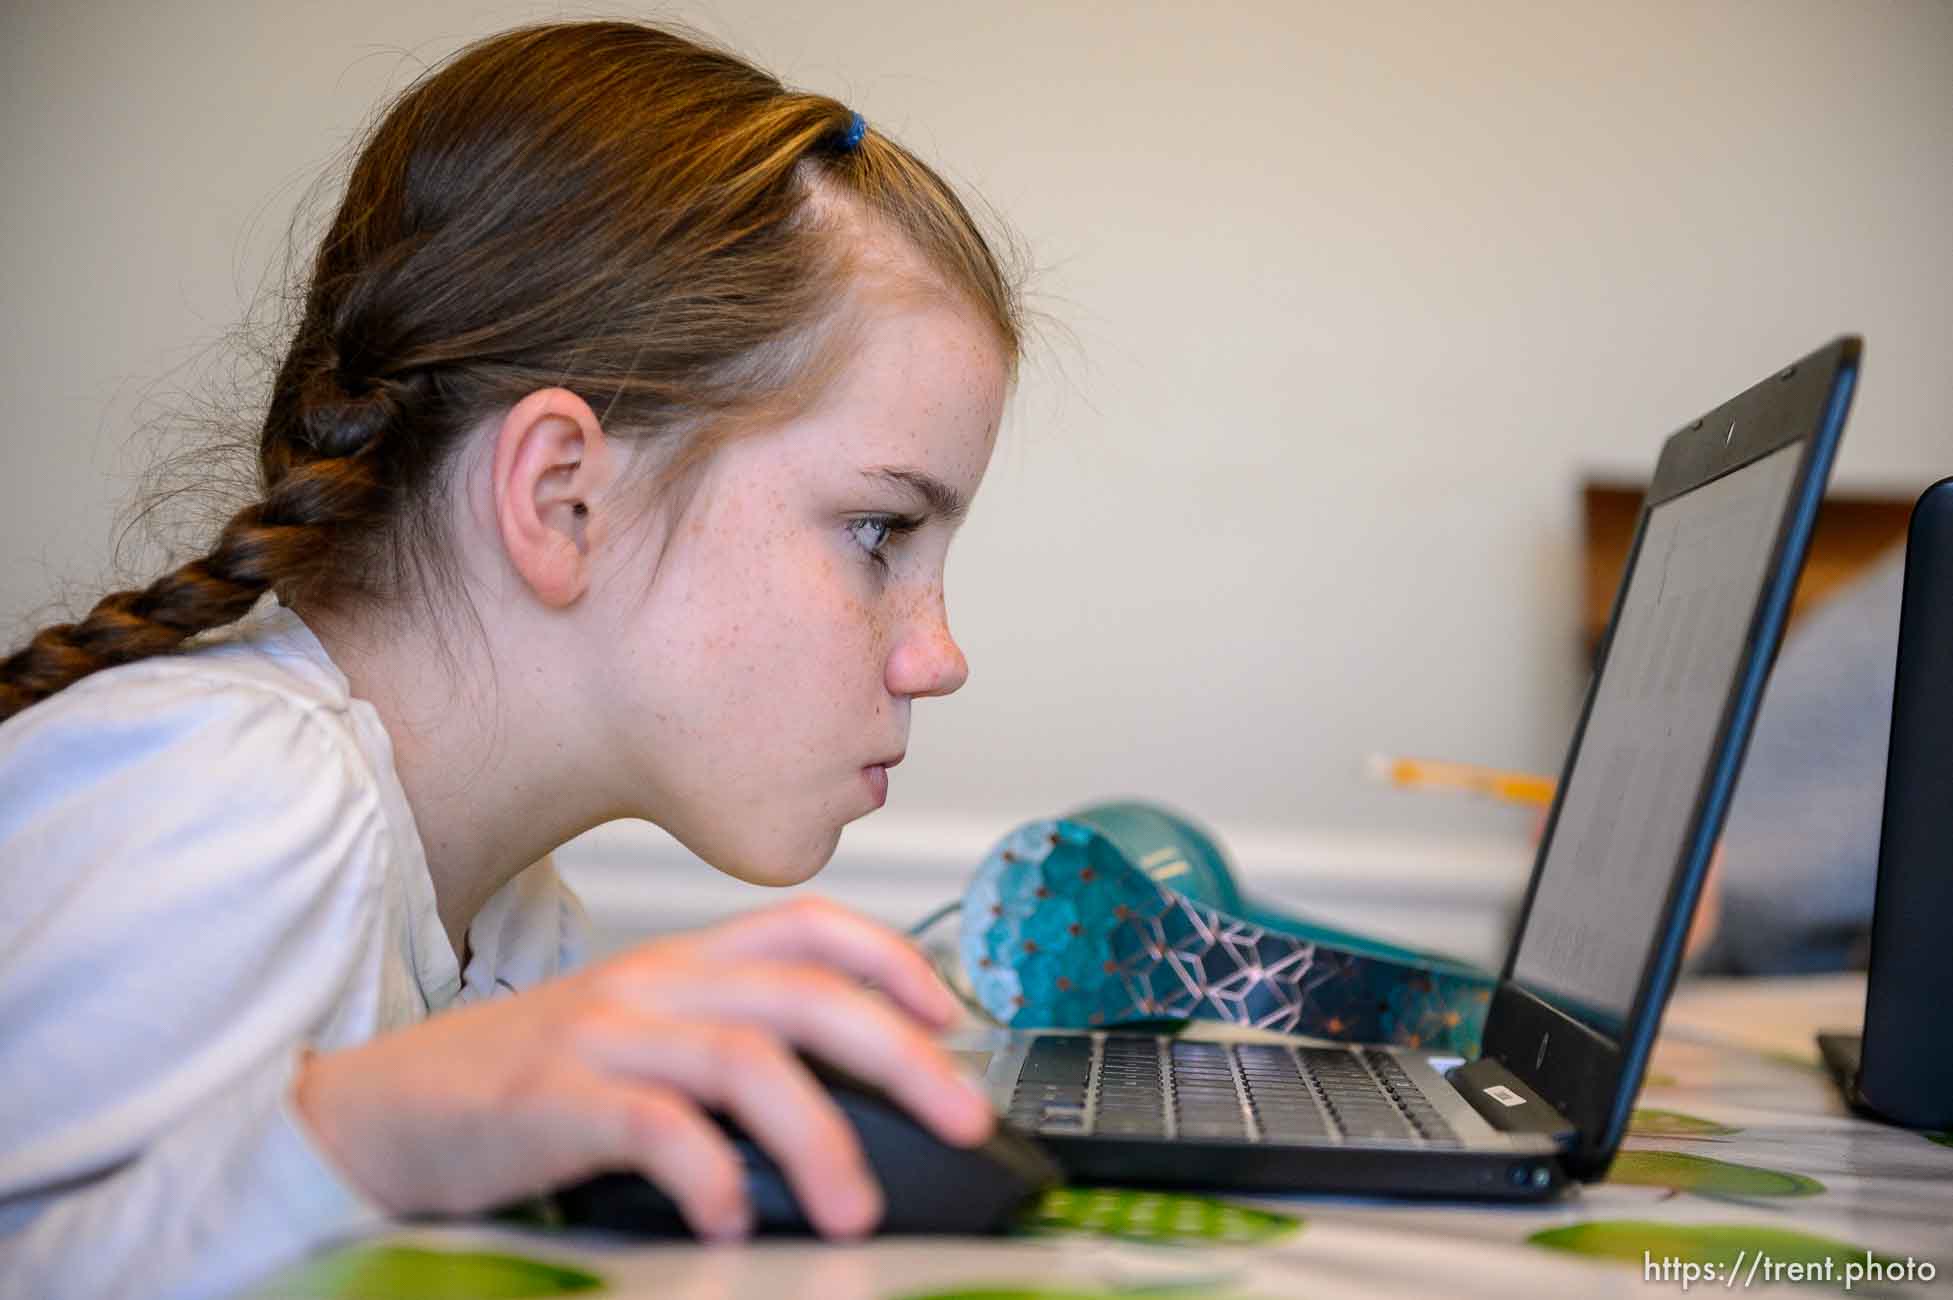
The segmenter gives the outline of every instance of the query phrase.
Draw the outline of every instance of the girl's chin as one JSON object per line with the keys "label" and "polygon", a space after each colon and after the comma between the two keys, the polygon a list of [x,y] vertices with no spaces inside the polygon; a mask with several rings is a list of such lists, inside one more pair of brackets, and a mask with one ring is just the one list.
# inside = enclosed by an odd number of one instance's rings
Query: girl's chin
{"label": "girl's chin", "polygon": [[838,845],[841,829],[837,826],[824,829],[795,844],[729,847],[729,852],[694,852],[717,870],[744,882],[766,887],[786,887],[803,883],[819,873],[830,861]]}

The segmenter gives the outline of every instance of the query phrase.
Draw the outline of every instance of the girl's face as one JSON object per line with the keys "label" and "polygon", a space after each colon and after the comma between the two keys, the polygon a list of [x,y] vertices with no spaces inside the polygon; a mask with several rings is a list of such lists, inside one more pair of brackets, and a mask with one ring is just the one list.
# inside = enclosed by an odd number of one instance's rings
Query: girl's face
{"label": "girl's face", "polygon": [[625,786],[612,792],[619,805],[655,821],[713,866],[750,882],[787,885],[810,877],[829,860],[844,824],[878,808],[887,796],[889,771],[907,749],[912,701],[957,691],[969,669],[945,622],[944,565],[950,540],[988,465],[1007,392],[1006,364],[991,328],[956,302],[912,296],[872,310],[858,350],[817,407],[777,429],[736,439],[715,453],[677,517],[654,521],[653,546],[619,548],[614,587],[643,592],[643,566],[656,561],[647,598],[617,602],[616,643],[605,659],[608,743]]}

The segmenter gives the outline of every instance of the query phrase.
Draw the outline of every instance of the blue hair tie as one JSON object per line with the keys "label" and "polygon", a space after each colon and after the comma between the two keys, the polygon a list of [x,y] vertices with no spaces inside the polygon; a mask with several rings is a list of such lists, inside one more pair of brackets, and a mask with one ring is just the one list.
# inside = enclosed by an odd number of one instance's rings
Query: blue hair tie
{"label": "blue hair tie", "polygon": [[838,143],[839,150],[844,153],[851,153],[858,147],[866,132],[866,123],[859,111],[851,113],[851,121],[846,131],[841,137]]}

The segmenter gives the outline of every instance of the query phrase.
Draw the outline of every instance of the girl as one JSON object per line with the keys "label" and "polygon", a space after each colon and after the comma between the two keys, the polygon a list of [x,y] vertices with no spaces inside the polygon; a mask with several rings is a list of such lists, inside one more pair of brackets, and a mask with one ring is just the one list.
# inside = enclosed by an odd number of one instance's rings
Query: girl
{"label": "girl", "polygon": [[1017,296],[961,203],[930,169],[832,99],[797,93],[727,54],[646,26],[595,22],[524,29],[473,45],[407,90],[372,131],[318,252],[258,439],[263,498],[231,519],[207,556],[37,636],[0,668],[0,1228],[0,1263],[34,1295],[227,1292],[310,1248],[401,1214],[477,1212],[605,1168],[636,1168],[666,1188],[702,1235],[738,1236],[748,1223],[736,1158],[705,1111],[727,1111],[777,1157],[821,1231],[866,1232],[881,1209],[852,1134],[795,1056],[803,1048],[880,1085],[948,1141],[979,1142],[993,1119],[931,1037],[955,1017],[955,1001],[899,937],[837,907],[798,902],[576,970],[582,915],[548,858],[556,845],[615,817],[654,820],[714,867],[758,884],[793,884],[825,865],[844,823],[881,805],[917,699],[956,691],[967,669],[944,621],[944,551],[986,468],[1020,346]]}

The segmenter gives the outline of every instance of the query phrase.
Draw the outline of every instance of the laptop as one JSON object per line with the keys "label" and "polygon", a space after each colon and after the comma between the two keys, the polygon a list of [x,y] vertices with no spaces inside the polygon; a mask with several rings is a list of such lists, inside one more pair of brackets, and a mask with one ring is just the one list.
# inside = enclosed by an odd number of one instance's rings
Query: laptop
{"label": "laptop", "polygon": [[1482,1055],[1447,1067],[1412,1049],[1258,1037],[1198,1026],[1178,1036],[1139,1031],[992,1031],[983,1077],[993,1102],[1012,1126],[1035,1137],[1075,1182],[1531,1200],[1604,1176],[1624,1133],[1790,605],[1860,367],[1861,341],[1845,336],[1795,363],[1673,433],[1663,446],[1484,1029]]}

